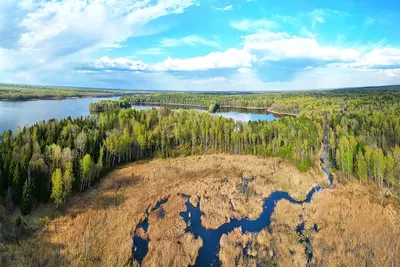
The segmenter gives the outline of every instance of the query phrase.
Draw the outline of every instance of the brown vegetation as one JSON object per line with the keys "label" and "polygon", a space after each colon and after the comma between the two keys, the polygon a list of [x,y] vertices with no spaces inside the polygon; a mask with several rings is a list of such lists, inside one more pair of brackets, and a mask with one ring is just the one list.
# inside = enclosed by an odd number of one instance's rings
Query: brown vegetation
{"label": "brown vegetation", "polygon": [[[270,230],[265,229],[257,233],[242,233],[241,228],[236,228],[233,232],[223,235],[220,242],[221,248],[219,254],[223,266],[306,266],[307,261],[303,245],[300,244],[299,239],[296,233],[296,227],[300,224],[302,220],[300,215],[303,209],[301,205],[292,205],[288,200],[282,200],[277,203],[277,207],[272,217],[272,221],[270,226]],[[291,212],[288,218],[286,212]]]}
{"label": "brown vegetation", "polygon": [[367,186],[352,182],[348,184],[339,185],[334,189],[325,190],[316,194],[310,204],[304,204],[302,208],[298,206],[285,201],[279,202],[275,210],[274,218],[276,222],[285,223],[292,229],[287,232],[292,231],[301,220],[305,221],[306,229],[311,229],[315,223],[318,227],[318,232],[312,232],[312,245],[313,255],[312,266],[400,266],[400,211],[391,200],[382,195],[376,187],[371,185]]}
{"label": "brown vegetation", "polygon": [[[275,190],[283,190],[300,199],[315,185],[325,181],[326,177],[317,170],[302,173],[287,161],[278,159],[265,159],[252,156],[240,156],[219,154],[143,162],[138,162],[110,173],[98,186],[76,196],[66,205],[70,209],[63,211],[64,215],[56,217],[40,231],[30,237],[25,237],[20,246],[8,246],[7,251],[11,253],[12,265],[89,266],[120,266],[125,264],[131,255],[133,234],[137,224],[145,218],[145,212],[148,207],[153,207],[158,201],[169,197],[169,201],[161,206],[166,213],[162,219],[156,212],[149,214],[149,229],[147,234],[150,238],[149,251],[143,262],[144,265],[184,265],[193,264],[198,250],[202,245],[202,240],[184,232],[185,223],[178,213],[186,209],[183,198],[179,194],[191,195],[191,203],[199,202],[201,210],[206,214],[202,218],[202,223],[211,229],[217,227],[231,218],[247,216],[255,219],[261,213],[262,199]],[[243,191],[242,177],[248,178],[255,177],[254,181],[248,183],[248,191]]]}

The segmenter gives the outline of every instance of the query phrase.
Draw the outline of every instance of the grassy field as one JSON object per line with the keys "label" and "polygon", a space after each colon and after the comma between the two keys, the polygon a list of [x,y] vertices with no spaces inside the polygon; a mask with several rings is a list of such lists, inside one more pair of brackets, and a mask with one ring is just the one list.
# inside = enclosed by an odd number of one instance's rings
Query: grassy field
{"label": "grassy field", "polygon": [[310,204],[304,204],[302,210],[286,201],[279,202],[275,210],[274,221],[287,224],[288,234],[294,234],[293,227],[303,220],[306,229],[310,229],[316,224],[319,231],[310,231],[313,255],[312,266],[400,266],[400,211],[397,203],[383,195],[375,185],[362,185],[355,182],[345,184],[340,184],[335,188],[319,192]]}
{"label": "grassy field", "polygon": [[20,101],[27,100],[50,99],[62,99],[66,98],[89,97],[109,97],[116,96],[131,95],[139,92],[133,91],[124,90],[102,89],[80,88],[73,88],[50,86],[40,86],[22,85],[18,85],[0,84],[0,100]]}

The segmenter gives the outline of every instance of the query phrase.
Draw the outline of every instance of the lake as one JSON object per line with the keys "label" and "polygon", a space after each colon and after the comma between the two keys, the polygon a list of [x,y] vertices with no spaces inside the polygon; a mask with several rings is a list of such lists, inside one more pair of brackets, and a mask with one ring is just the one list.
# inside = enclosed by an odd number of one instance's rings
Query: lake
{"label": "lake", "polygon": [[113,97],[109,98],[79,98],[59,100],[45,100],[23,101],[0,101],[0,135],[6,130],[10,129],[14,131],[18,125],[22,128],[24,125],[31,125],[37,122],[54,118],[59,119],[59,120],[70,116],[74,118],[81,116],[86,116],[90,114],[89,109],[89,103],[104,100],[116,100],[120,97]]}
{"label": "lake", "polygon": [[[44,100],[22,101],[0,101],[0,134],[9,129],[14,131],[18,126],[22,128],[27,125],[31,125],[40,121],[55,118],[59,120],[70,116],[73,118],[89,115],[89,103],[105,100],[116,100],[120,97],[112,97],[110,98],[79,98],[59,100]],[[221,116],[239,121],[247,122],[250,120],[263,120],[270,121],[278,118],[277,116],[268,113],[264,110],[230,109],[228,110],[224,109],[219,112],[211,114],[215,116]],[[142,110],[147,110],[158,106],[135,105],[131,108]],[[180,107],[172,106],[168,108],[175,110],[182,108],[204,112],[208,111],[191,107]]]}
{"label": "lake", "polygon": [[[209,114],[216,116],[222,116],[226,118],[231,118],[237,121],[241,121],[243,122],[263,120],[267,121],[271,121],[280,118],[273,114],[269,113],[265,110],[261,110],[239,109],[235,108],[229,109],[224,108],[219,112]],[[207,112],[207,110],[186,106],[166,106],[173,110],[177,110],[180,108],[187,110],[194,110],[202,112]],[[142,110],[148,110],[154,108],[159,108],[159,106],[141,105],[132,105],[131,107],[135,109]]]}

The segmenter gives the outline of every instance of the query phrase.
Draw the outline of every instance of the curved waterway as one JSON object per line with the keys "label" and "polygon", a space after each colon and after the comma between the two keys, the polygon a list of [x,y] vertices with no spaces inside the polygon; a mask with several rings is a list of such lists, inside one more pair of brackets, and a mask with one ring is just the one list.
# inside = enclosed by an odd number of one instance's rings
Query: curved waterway
{"label": "curved waterway", "polygon": [[[195,207],[189,203],[189,196],[185,196],[187,210],[180,213],[187,225],[186,232],[192,233],[196,238],[201,237],[203,241],[203,245],[200,249],[196,261],[195,266],[220,266],[220,262],[218,256],[220,240],[223,234],[227,234],[231,232],[236,228],[241,227],[243,233],[249,232],[256,233],[260,232],[263,228],[269,228],[271,221],[271,217],[278,201],[285,199],[292,203],[297,204],[309,203],[315,193],[325,188],[320,186],[314,186],[309,192],[304,200],[300,201],[293,198],[286,192],[276,191],[264,200],[262,214],[255,220],[250,220],[249,218],[233,219],[216,229],[207,229],[202,226],[201,221],[202,213],[200,209],[200,203]],[[141,263],[147,253],[149,240],[145,240],[135,235],[133,237],[133,247],[132,254],[134,259]],[[298,225],[296,231],[299,237],[300,241],[305,247],[305,253],[307,257],[307,265],[312,261],[312,255],[311,243],[309,237],[303,235],[304,223]],[[333,176],[329,173],[326,160],[327,142],[326,138],[324,138],[323,150],[321,160],[323,165],[322,169],[327,176],[331,186],[333,183]],[[143,228],[146,233],[148,226],[147,216],[146,219],[137,226],[137,228]],[[165,199],[156,204],[155,208],[151,209],[151,213],[169,200]],[[317,224],[311,230],[318,231]],[[251,179],[245,179],[247,182],[251,182]],[[148,208],[146,215],[150,212]]]}

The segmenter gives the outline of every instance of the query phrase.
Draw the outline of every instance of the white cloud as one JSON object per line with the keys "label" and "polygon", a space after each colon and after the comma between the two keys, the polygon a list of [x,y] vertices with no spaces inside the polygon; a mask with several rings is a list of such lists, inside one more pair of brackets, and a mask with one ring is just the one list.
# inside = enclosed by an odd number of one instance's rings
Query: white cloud
{"label": "white cloud", "polygon": [[98,59],[93,60],[90,64],[91,67],[95,69],[116,70],[121,70],[142,71],[146,71],[150,69],[150,65],[146,64],[139,60],[134,60],[126,58],[118,58],[112,59],[108,57],[105,56]]}
{"label": "white cloud", "polygon": [[223,8],[221,8],[213,7],[214,10],[221,11],[232,11],[233,10],[233,6],[231,5],[229,5]]}
{"label": "white cloud", "polygon": [[161,48],[146,48],[148,49],[144,49],[136,51],[135,54],[140,55],[163,55],[165,54],[165,50],[164,52]]}
{"label": "white cloud", "polygon": [[[213,52],[203,56],[184,59],[180,59],[169,57],[164,61],[154,64],[146,64],[140,61],[120,58],[114,59],[106,57],[101,58],[89,64],[89,68],[100,69],[114,69],[134,71],[166,72],[171,71],[197,71],[223,69],[236,69],[241,73],[249,73],[253,67],[259,63],[267,62],[272,63],[277,62],[281,62],[285,63],[289,60],[288,66],[294,65],[292,69],[301,69],[343,62],[354,62],[359,57],[360,53],[354,49],[340,49],[328,46],[321,46],[316,39],[293,36],[286,33],[258,33],[245,36],[242,49],[230,49],[223,52]],[[182,39],[175,39],[164,43],[168,46],[177,45],[183,43]]]}
{"label": "white cloud", "polygon": [[366,68],[384,69],[389,68],[400,68],[400,48],[394,48],[389,47],[385,48],[378,48],[371,51],[365,54],[361,59],[354,63],[349,66],[353,66],[351,67]]}
{"label": "white cloud", "polygon": [[236,29],[244,31],[259,32],[268,31],[273,28],[277,27],[277,23],[273,21],[263,19],[261,20],[244,19],[244,20],[233,22],[231,22],[231,26]]}
{"label": "white cloud", "polygon": [[81,68],[86,69],[109,70],[132,71],[164,72],[171,71],[199,71],[217,69],[224,69],[235,68],[250,67],[253,59],[253,56],[242,50],[231,49],[223,52],[215,52],[202,56],[185,59],[176,59],[169,57],[164,61],[156,64],[147,64],[139,60],[134,60],[126,58],[117,58],[113,59],[108,57],[103,57],[89,62]]}
{"label": "white cloud", "polygon": [[234,49],[230,49],[223,52],[214,52],[207,55],[186,59],[177,59],[169,58],[163,62],[155,65],[155,69],[162,71],[166,70],[183,71],[189,71],[204,70],[226,68],[231,68],[250,67],[253,59],[253,56],[242,50]]}
{"label": "white cloud", "polygon": [[[76,62],[87,56],[92,52],[101,48],[116,48],[121,47],[121,43],[130,37],[150,34],[152,30],[145,30],[149,22],[166,15],[181,13],[187,8],[197,3],[193,0],[173,0],[159,1],[155,3],[148,0],[141,0],[137,1],[127,0],[116,1],[112,0],[77,0],[47,1],[43,0],[33,1],[26,0],[17,5],[0,5],[0,33],[2,37],[0,41],[0,50],[8,54],[7,58],[13,62],[2,68],[11,71],[17,68],[35,68],[55,61]],[[9,40],[6,44],[4,40]],[[12,30],[8,29],[12,26]]]}
{"label": "white cloud", "polygon": [[194,46],[203,45],[213,47],[219,49],[220,47],[219,43],[215,41],[209,40],[206,39],[196,35],[191,35],[181,38],[164,38],[160,43],[161,46],[168,47],[172,47],[185,45]]}
{"label": "white cloud", "polygon": [[292,36],[286,33],[259,33],[246,36],[244,39],[244,49],[250,53],[256,55],[258,60],[267,61],[277,61],[289,59],[312,59],[329,62],[352,61],[356,60],[360,53],[354,49],[340,49],[328,46],[322,46],[313,38],[307,38]]}

